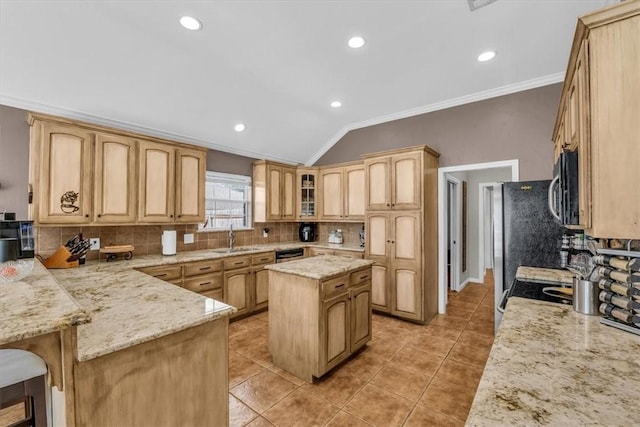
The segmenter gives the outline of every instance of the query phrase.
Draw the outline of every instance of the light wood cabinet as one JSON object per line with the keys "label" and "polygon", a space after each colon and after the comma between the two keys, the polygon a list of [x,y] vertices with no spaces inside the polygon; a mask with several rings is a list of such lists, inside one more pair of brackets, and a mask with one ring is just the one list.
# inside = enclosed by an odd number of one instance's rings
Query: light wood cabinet
{"label": "light wood cabinet", "polygon": [[264,267],[275,262],[275,252],[269,252],[251,256],[251,273],[252,277],[251,284],[251,312],[262,310],[268,306],[269,292],[268,272]]}
{"label": "light wood cabinet", "polygon": [[29,208],[29,216],[38,225],[76,225],[108,224],[119,225],[143,223],[204,222],[204,198],[206,150],[165,141],[141,138],[136,134],[45,115],[29,113],[28,121],[31,126],[30,145],[30,170],[29,175],[34,197],[33,203]]}
{"label": "light wood cabinet", "polygon": [[251,281],[250,269],[247,267],[224,272],[223,302],[224,302],[236,308],[237,312],[232,315],[232,318],[247,314],[250,310],[250,285]]}
{"label": "light wood cabinet", "polygon": [[95,172],[94,181],[95,193],[94,197],[95,203],[95,216],[94,221],[98,223],[135,223],[137,206],[136,163],[136,140],[116,135],[104,134],[97,134],[95,144]]}
{"label": "light wood cabinet", "polygon": [[319,173],[320,189],[320,215],[319,219],[325,221],[363,221],[365,212],[364,199],[365,177],[363,162],[357,162],[336,167],[326,168],[321,168]]}
{"label": "light wood cabinet", "polygon": [[[364,161],[366,178],[365,183],[366,205],[368,211],[389,210],[412,210],[419,209],[422,205],[422,154],[410,148],[410,149],[384,153],[376,153],[370,157],[366,156]],[[430,150],[432,153],[438,154]]]}
{"label": "light wood cabinet", "polygon": [[614,5],[579,18],[575,35],[553,134],[556,154],[559,150],[558,144],[566,133],[566,150],[578,150],[579,188],[579,226],[591,237],[633,239],[640,238],[640,204],[637,197],[636,183],[640,178],[640,169],[635,166],[634,160],[640,157],[638,112],[640,108],[640,82],[637,77],[640,73],[640,2],[632,1]]}
{"label": "light wood cabinet", "polygon": [[168,144],[159,143],[148,141],[140,141],[139,146],[140,196],[139,223],[204,222],[204,217],[205,153],[198,150],[178,149]]}
{"label": "light wood cabinet", "polygon": [[318,217],[318,194],[319,190],[318,173],[318,168],[298,168],[296,171],[296,183],[297,205],[296,219],[302,221],[315,221]]}
{"label": "light wood cabinet", "polygon": [[31,218],[38,224],[89,224],[92,220],[92,190],[91,186],[93,149],[93,134],[87,130],[38,120],[32,123],[31,132],[31,144],[30,181],[33,187],[34,196],[33,205],[30,211]]}
{"label": "light wood cabinet", "polygon": [[419,146],[364,157],[367,179],[368,206],[378,210],[367,210],[365,225],[367,232],[365,258],[373,260],[371,302],[374,310],[423,323],[429,321],[437,312],[437,180],[438,154],[426,146]]}
{"label": "light wood cabinet", "polygon": [[271,270],[269,276],[272,300],[269,312],[269,347],[275,365],[308,382],[312,382],[314,377],[319,378],[347,358],[371,339],[371,269],[369,267],[325,280],[314,279]]}
{"label": "light wood cabinet", "polygon": [[254,222],[260,223],[274,221],[294,221],[296,217],[296,171],[295,167],[277,163],[260,160],[253,163],[253,188]]}

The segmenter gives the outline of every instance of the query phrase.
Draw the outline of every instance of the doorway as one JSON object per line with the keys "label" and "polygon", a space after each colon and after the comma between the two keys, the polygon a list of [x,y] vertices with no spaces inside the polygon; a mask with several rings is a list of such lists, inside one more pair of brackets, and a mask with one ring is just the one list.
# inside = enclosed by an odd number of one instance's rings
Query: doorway
{"label": "doorway", "polygon": [[[439,314],[445,314],[449,289],[456,291],[462,289],[467,282],[483,281],[479,271],[484,271],[485,264],[492,261],[492,256],[479,256],[486,251],[492,252],[492,246],[486,247],[491,243],[487,236],[491,232],[483,225],[489,220],[486,215],[480,213],[492,207],[485,208],[485,198],[489,196],[479,184],[493,183],[497,181],[519,181],[519,160],[511,160],[465,165],[439,168],[438,173],[438,308]],[[462,178],[468,181],[467,187],[469,192],[474,192],[473,197],[469,196],[465,232],[468,241],[466,247],[467,270],[464,276],[460,271],[462,263],[462,244],[459,234],[454,243],[450,237],[456,234],[455,223],[462,227],[462,215],[461,186],[457,187],[458,197],[450,198],[450,194],[457,192],[455,186],[451,188],[451,183],[457,181],[459,186],[462,182]],[[492,177],[495,171],[500,169],[505,176]],[[466,228],[473,229],[471,234]],[[455,199],[461,200],[457,205]],[[482,240],[482,247],[478,244]]]}

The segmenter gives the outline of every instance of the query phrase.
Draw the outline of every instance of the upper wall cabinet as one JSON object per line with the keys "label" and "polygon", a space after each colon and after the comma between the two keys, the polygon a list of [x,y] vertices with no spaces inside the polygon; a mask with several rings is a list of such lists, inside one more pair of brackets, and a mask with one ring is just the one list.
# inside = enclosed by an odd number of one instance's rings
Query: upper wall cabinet
{"label": "upper wall cabinet", "polygon": [[364,166],[362,162],[356,162],[343,165],[320,169],[320,215],[319,219],[325,221],[355,221],[364,222],[365,206],[364,200],[365,178]]}
{"label": "upper wall cabinet", "polygon": [[253,162],[253,186],[254,222],[260,223],[274,221],[295,221],[296,217],[296,168],[288,165],[261,160]]}
{"label": "upper wall cabinet", "polygon": [[29,114],[31,128],[30,183],[33,189],[34,198],[30,210],[30,216],[38,225],[93,224],[117,224],[195,222],[204,222],[204,195],[206,150],[175,143],[150,141],[137,135],[49,116]]}
{"label": "upper wall cabinet", "polygon": [[297,206],[296,219],[302,221],[314,221],[318,219],[318,197],[319,192],[318,177],[318,168],[298,168],[296,171],[296,186]]}
{"label": "upper wall cabinet", "polygon": [[31,125],[31,144],[30,181],[34,194],[33,203],[30,207],[30,215],[37,223],[48,224],[89,224],[92,220],[92,200],[91,177],[93,150],[93,136],[91,132],[75,127],[37,121]]}
{"label": "upper wall cabinet", "polygon": [[640,157],[640,145],[637,140],[640,133],[640,59],[640,1],[626,1],[581,17],[577,26],[553,135],[556,157],[563,150],[578,151],[578,167],[580,227],[591,237],[634,239],[640,238],[640,205],[637,194],[637,183],[640,179],[640,170],[635,163]]}

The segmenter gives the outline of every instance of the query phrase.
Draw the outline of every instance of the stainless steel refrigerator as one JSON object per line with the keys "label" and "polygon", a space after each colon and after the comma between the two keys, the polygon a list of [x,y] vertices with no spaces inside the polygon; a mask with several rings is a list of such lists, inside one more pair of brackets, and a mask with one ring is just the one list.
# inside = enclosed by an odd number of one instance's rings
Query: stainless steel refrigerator
{"label": "stainless steel refrigerator", "polygon": [[550,179],[540,181],[510,182],[494,187],[494,267],[496,310],[495,315],[496,331],[502,315],[497,309],[499,301],[514,281],[517,269],[520,265],[561,269],[560,258],[561,239],[565,229],[553,216],[549,208],[549,191]]}

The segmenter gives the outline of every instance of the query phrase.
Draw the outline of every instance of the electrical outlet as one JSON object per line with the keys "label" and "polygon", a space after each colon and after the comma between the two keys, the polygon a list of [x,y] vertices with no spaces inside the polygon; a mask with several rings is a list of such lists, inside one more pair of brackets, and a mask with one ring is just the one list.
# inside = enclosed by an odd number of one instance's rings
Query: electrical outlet
{"label": "electrical outlet", "polygon": [[194,243],[194,234],[192,233],[185,233],[184,236],[184,243],[186,244],[190,244]]}
{"label": "electrical outlet", "polygon": [[90,250],[99,250],[100,248],[100,239],[98,238],[90,238]]}

